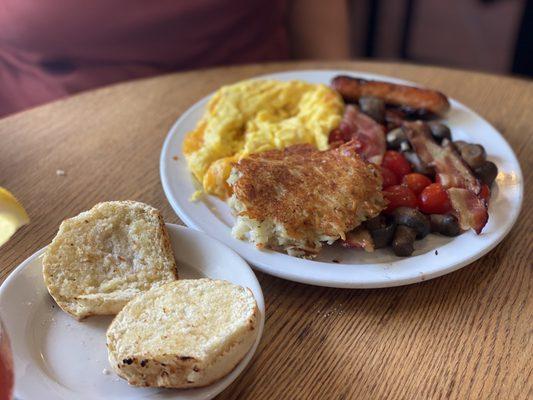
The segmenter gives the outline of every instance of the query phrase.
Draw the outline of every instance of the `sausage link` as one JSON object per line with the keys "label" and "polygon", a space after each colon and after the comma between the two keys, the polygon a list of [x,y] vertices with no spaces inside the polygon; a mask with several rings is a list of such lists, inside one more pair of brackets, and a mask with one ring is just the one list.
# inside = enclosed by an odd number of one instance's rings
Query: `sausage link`
{"label": "sausage link", "polygon": [[346,101],[355,102],[361,97],[365,96],[376,97],[384,100],[387,104],[414,109],[424,112],[428,111],[438,116],[442,116],[449,110],[450,106],[447,97],[440,92],[434,90],[421,88],[380,81],[371,81],[363,79],[346,76],[337,76],[332,81],[331,86],[340,93]]}

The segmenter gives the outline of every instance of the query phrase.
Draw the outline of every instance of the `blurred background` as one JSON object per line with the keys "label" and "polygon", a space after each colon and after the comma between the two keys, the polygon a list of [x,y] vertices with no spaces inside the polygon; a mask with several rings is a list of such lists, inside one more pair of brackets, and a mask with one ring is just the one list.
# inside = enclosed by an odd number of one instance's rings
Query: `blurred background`
{"label": "blurred background", "polygon": [[353,44],[353,55],[358,56],[405,60],[414,62],[478,70],[495,73],[533,75],[533,49],[532,45],[533,27],[533,2],[529,0],[377,0],[373,1],[351,1],[351,20]]}
{"label": "blurred background", "polygon": [[86,90],[122,81],[176,71],[224,65],[297,59],[371,59],[420,63],[526,77],[533,77],[533,0],[221,0],[94,0],[82,2],[67,0],[0,0],[0,117]]}

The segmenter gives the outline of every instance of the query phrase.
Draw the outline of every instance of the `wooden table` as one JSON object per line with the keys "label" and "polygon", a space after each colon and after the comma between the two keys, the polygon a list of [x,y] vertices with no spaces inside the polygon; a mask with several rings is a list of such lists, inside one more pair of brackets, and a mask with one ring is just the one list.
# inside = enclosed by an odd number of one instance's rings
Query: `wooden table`
{"label": "wooden table", "polygon": [[[524,399],[533,397],[532,283],[531,191],[526,190],[525,205],[517,224],[502,244],[479,261],[450,275],[410,286],[375,290],[344,290],[323,288],[294,283],[257,273],[264,292],[267,310],[264,336],[252,364],[219,398],[227,399]],[[527,189],[533,184],[532,130],[533,86],[532,82],[485,74],[401,64],[357,62],[321,63],[302,63],[257,65],[180,73],[117,85],[79,95],[0,120],[0,185],[11,189],[28,209],[32,223],[20,230],[9,243],[0,249],[0,280],[4,279],[13,268],[52,239],[61,220],[104,200],[133,199],[149,203],[162,210],[167,222],[181,223],[165,199],[159,178],[158,162],[162,143],[172,123],[192,104],[221,85],[260,74],[293,69],[326,68],[350,69],[388,74],[437,88],[473,108],[490,121],[507,139],[520,159]],[[65,171],[65,176],[56,174],[57,169]]]}

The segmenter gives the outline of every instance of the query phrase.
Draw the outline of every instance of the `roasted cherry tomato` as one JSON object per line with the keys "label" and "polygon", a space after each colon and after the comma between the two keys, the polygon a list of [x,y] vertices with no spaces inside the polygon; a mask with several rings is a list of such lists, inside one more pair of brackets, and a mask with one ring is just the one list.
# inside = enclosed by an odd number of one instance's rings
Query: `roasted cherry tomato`
{"label": "roasted cherry tomato", "polygon": [[389,169],[385,167],[381,167],[381,171],[383,182],[383,188],[386,188],[395,185],[399,184],[400,182],[397,176]]}
{"label": "roasted cherry tomato", "polygon": [[403,206],[407,207],[416,208],[417,206],[417,198],[415,193],[405,185],[395,185],[384,189],[383,192],[384,197],[388,200],[388,204],[385,211],[389,213],[393,211],[397,208]]}
{"label": "roasted cherry tomato", "polygon": [[422,174],[418,173],[410,173],[403,177],[402,183],[406,185],[417,195],[421,193],[423,189],[433,182],[426,176]]}
{"label": "roasted cherry tomato", "polygon": [[382,163],[382,166],[387,168],[394,172],[400,181],[403,176],[409,174],[411,171],[411,165],[403,155],[396,151],[390,150],[385,152]]}
{"label": "roasted cherry tomato", "polygon": [[451,211],[451,207],[448,195],[442,185],[438,183],[434,183],[425,187],[422,191],[419,196],[419,206],[421,211],[427,214],[443,214],[447,213]]}
{"label": "roasted cherry tomato", "polygon": [[482,184],[481,186],[481,190],[479,196],[486,201],[487,205],[489,202],[491,193],[490,192],[489,186],[486,184]]}

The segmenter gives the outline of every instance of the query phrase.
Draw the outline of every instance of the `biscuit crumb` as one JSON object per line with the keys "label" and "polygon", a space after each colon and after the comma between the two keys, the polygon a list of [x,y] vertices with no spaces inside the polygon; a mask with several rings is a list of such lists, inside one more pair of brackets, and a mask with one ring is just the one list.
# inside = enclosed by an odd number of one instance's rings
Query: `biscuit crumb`
{"label": "biscuit crumb", "polygon": [[178,156],[174,156],[171,158],[175,161],[178,161],[179,160]]}

